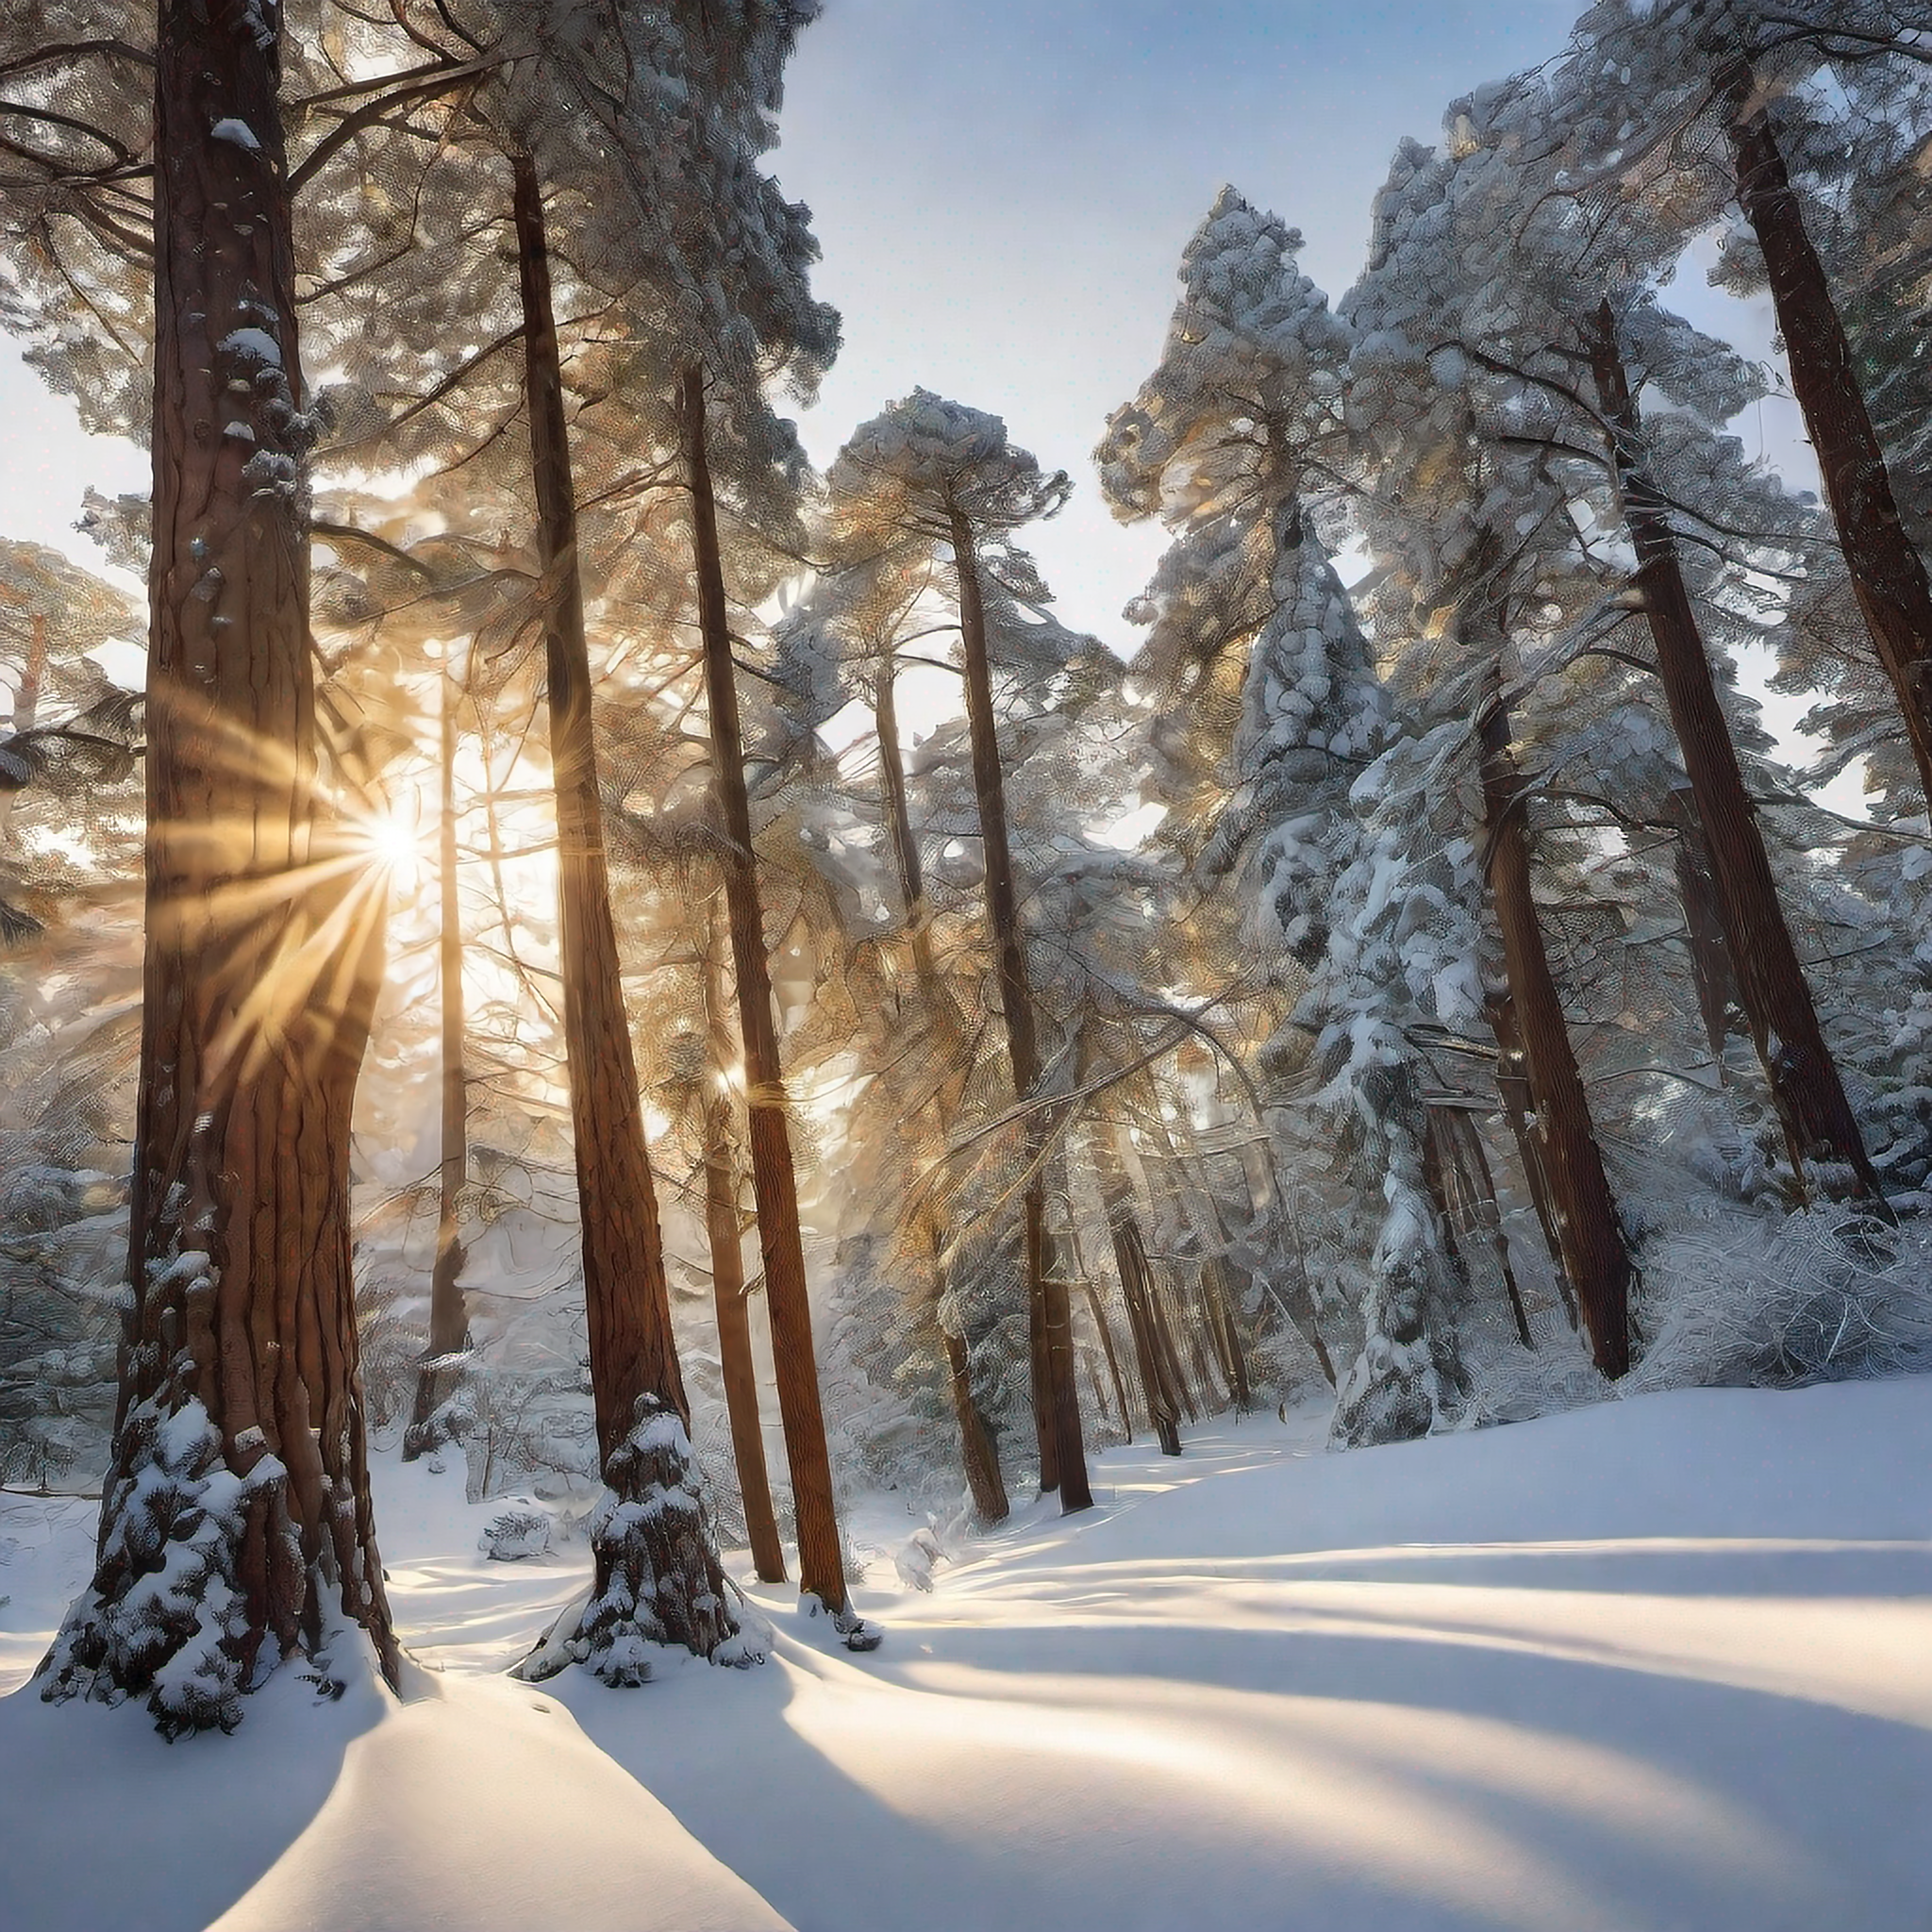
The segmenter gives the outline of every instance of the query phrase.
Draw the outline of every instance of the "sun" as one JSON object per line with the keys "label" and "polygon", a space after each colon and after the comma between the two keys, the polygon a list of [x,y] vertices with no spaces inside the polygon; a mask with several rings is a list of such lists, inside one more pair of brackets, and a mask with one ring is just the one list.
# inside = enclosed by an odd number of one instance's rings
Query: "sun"
{"label": "sun", "polygon": [[406,892],[413,890],[425,857],[420,825],[412,805],[398,804],[358,820],[356,829],[358,841],[364,846],[369,863],[390,873],[396,886]]}

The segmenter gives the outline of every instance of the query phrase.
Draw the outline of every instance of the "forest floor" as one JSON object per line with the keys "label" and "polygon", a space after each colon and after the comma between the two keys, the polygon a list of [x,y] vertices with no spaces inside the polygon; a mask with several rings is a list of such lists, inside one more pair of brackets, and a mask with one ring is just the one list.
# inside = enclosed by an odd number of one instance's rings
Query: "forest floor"
{"label": "forest floor", "polygon": [[1067,1522],[1035,1507],[937,1566],[930,1593],[905,1587],[891,1555],[920,1525],[892,1496],[855,1512],[855,1544],[871,1554],[859,1604],[888,1633],[870,1657],[834,1649],[785,1588],[752,1588],[772,1626],[767,1665],[733,1674],[685,1663],[634,1693],[566,1676],[527,1687],[502,1674],[585,1578],[582,1542],[513,1565],[483,1560],[476,1536],[502,1506],[465,1504],[460,1471],[379,1465],[377,1510],[399,1628],[413,1658],[400,1701],[358,1671],[333,1703],[290,1670],[256,1697],[239,1733],[164,1745],[138,1709],[47,1708],[22,1684],[89,1562],[93,1507],[0,1496],[0,1922],[19,1932],[681,1932],[792,1926],[799,1932],[1551,1928],[1551,1932],[1926,1931],[1932,1907],[1932,1381],[1931,1377],[1778,1393],[1695,1390],[1416,1444],[1326,1457],[1312,1410],[1194,1431],[1179,1462],[1135,1446],[1095,1460],[1096,1510]]}

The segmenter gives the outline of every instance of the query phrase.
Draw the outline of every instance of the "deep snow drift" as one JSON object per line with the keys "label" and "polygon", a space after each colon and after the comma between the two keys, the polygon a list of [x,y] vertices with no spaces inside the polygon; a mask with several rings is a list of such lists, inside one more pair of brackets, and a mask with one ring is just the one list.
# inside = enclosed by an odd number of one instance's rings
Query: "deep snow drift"
{"label": "deep snow drift", "polygon": [[[1507,1428],[1325,1457],[1317,1413],[1197,1431],[1179,1463],[1136,1448],[1096,1460],[1097,1510],[1069,1523],[1036,1510],[937,1566],[931,1594],[902,1589],[891,1555],[919,1526],[881,1497],[855,1519],[874,1545],[858,1604],[888,1625],[886,1648],[861,1660],[820,1642],[784,1589],[753,1591],[774,1621],[772,1661],[751,1673],[682,1666],[637,1692],[609,1691],[575,1674],[532,1688],[500,1674],[584,1577],[582,1542],[515,1565],[484,1561],[475,1540],[501,1505],[464,1505],[458,1474],[380,1466],[380,1524],[402,1635],[417,1659],[400,1703],[355,1670],[334,1702],[291,1670],[252,1703],[241,1733],[164,1745],[138,1709],[43,1708],[30,1689],[0,1700],[0,1911],[10,1932],[187,1932],[214,1921],[226,1932],[764,1927],[836,1932],[1444,1927],[1924,1930],[1932,1863],[1932,1377],[1783,1392],[1701,1391],[1643,1397]],[[0,1689],[20,1684],[86,1566],[92,1508],[0,1496]]]}

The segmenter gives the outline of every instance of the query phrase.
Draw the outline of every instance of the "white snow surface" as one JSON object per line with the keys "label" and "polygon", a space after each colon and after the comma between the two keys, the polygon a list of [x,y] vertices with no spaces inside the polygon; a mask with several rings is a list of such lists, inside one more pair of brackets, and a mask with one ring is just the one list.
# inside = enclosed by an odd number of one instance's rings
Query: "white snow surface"
{"label": "white snow surface", "polygon": [[[291,1669],[251,1699],[240,1732],[164,1744],[139,1707],[43,1707],[24,1682],[89,1565],[93,1506],[0,1495],[0,1918],[11,1931],[359,1932],[777,1927],[843,1932],[1517,1928],[1597,1932],[1924,1928],[1932,1879],[1932,1377],[1804,1390],[1675,1391],[1418,1443],[1324,1456],[1324,1408],[1197,1430],[1178,1462],[1136,1446],[1095,1459],[1096,1510],[1068,1521],[1034,1506],[990,1538],[959,1542],[885,1495],[850,1512],[862,1611],[888,1627],[883,1650],[854,1658],[780,1587],[749,1586],[772,1625],[761,1670],[677,1665],[641,1690],[612,1691],[575,1672],[535,1687],[502,1674],[586,1579],[588,1549],[563,1532],[547,1557],[507,1566],[477,1554],[478,1532],[506,1504],[466,1505],[459,1472],[378,1462],[377,1515],[409,1672],[399,1700],[338,1648],[345,1691],[331,1703]],[[932,1590],[905,1586],[894,1559],[912,1542]]]}

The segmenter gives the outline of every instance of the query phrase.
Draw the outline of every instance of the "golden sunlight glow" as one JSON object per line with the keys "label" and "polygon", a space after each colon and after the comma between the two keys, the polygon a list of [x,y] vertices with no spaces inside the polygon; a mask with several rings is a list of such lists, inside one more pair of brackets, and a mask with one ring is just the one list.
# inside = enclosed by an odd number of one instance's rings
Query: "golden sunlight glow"
{"label": "golden sunlight glow", "polygon": [[371,862],[390,873],[397,889],[406,894],[414,891],[426,856],[422,830],[413,799],[397,803],[385,811],[358,819],[356,827],[358,839],[364,845]]}

